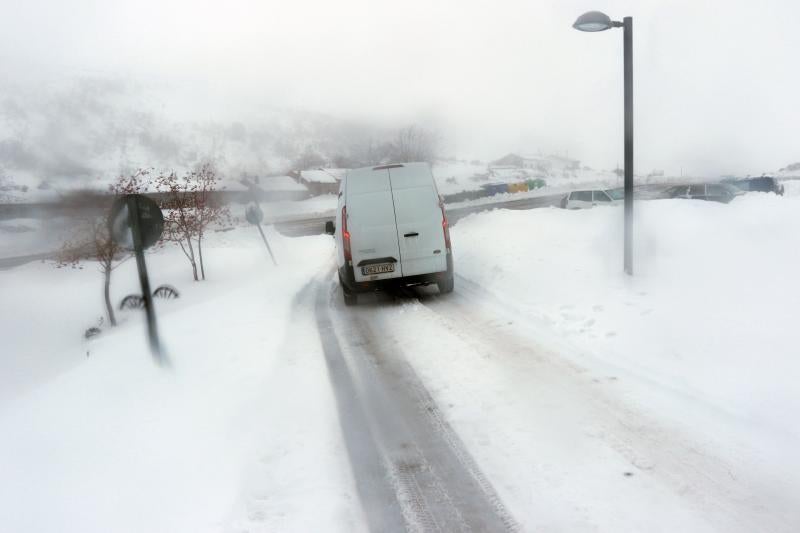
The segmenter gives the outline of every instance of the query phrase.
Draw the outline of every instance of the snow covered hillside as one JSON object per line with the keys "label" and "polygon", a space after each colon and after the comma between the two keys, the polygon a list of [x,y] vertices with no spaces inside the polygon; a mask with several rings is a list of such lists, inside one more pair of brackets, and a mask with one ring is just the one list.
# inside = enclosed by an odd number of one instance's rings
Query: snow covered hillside
{"label": "snow covered hillside", "polygon": [[139,168],[173,169],[180,173],[206,161],[213,161],[224,178],[233,182],[244,175],[258,176],[273,175],[296,168],[311,168],[299,165],[304,161],[314,167],[307,155],[320,160],[341,158],[370,141],[387,137],[390,133],[374,126],[309,111],[273,108],[261,105],[236,118],[216,120],[198,107],[189,118],[169,111],[157,86],[133,83],[127,79],[86,76],[78,79],[55,79],[30,87],[13,82],[4,85],[0,113],[0,204],[7,195],[13,202],[54,202],[64,193],[85,189],[105,191],[115,177],[132,172]]}

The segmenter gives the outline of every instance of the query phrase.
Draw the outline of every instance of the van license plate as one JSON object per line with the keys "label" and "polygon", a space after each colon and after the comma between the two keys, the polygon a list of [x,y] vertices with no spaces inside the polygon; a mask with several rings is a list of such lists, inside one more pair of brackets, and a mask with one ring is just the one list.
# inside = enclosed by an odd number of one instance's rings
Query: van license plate
{"label": "van license plate", "polygon": [[369,265],[361,267],[362,275],[370,275],[386,273],[395,272],[395,263],[385,263],[383,264],[379,264]]}

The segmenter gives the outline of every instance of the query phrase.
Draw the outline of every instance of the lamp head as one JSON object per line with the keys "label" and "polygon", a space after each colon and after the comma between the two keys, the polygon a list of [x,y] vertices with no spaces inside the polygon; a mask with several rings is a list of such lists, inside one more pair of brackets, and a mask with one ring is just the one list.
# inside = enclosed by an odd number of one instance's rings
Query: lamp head
{"label": "lamp head", "polygon": [[591,11],[585,13],[579,17],[573,25],[574,28],[580,31],[589,32],[595,32],[604,31],[621,24],[612,21],[608,15],[598,11]]}

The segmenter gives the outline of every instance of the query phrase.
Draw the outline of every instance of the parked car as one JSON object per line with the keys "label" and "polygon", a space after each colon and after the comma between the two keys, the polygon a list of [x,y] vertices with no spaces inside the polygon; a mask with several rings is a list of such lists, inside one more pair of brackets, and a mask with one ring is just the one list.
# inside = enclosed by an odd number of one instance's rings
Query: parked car
{"label": "parked car", "polygon": [[784,187],[778,180],[773,177],[762,176],[761,177],[738,179],[728,179],[724,180],[724,183],[729,184],[745,192],[771,192],[780,195],[784,195]]}
{"label": "parked car", "polygon": [[613,205],[621,203],[624,198],[624,193],[621,189],[607,190],[598,189],[596,190],[587,190],[573,191],[564,196],[561,202],[561,207],[567,209],[574,209],[589,208],[596,205]]}
{"label": "parked car", "polygon": [[728,203],[743,192],[729,185],[720,183],[715,184],[694,184],[674,186],[667,189],[664,194],[664,198],[675,198],[692,199]]}
{"label": "parked car", "polygon": [[620,188],[610,189],[606,189],[605,191],[612,199],[612,200],[621,202],[624,201],[624,188]]}
{"label": "parked car", "polygon": [[439,195],[430,167],[427,163],[403,163],[350,170],[341,181],[335,222],[326,222],[326,232],[335,236],[336,241],[338,274],[346,305],[357,304],[357,294],[381,289],[389,285],[426,285],[435,283],[443,294],[454,290],[453,257],[448,223],[444,203]]}

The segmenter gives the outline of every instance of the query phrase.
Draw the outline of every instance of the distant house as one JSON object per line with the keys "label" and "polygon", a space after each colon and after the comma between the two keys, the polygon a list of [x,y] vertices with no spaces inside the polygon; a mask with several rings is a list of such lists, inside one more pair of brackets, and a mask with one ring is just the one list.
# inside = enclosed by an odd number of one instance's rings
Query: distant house
{"label": "distant house", "polygon": [[537,170],[545,174],[550,172],[553,167],[553,162],[550,158],[538,156],[522,156],[522,168]]}
{"label": "distant house", "polygon": [[489,164],[489,170],[498,169],[526,169],[537,170],[544,173],[549,172],[553,165],[551,158],[547,157],[531,155],[518,155],[514,153],[510,153],[505,156]]}
{"label": "distant house", "polygon": [[311,195],[337,194],[339,189],[339,184],[344,169],[315,169],[313,170],[293,171],[288,174],[298,182],[305,187]]}
{"label": "distant house", "polygon": [[580,161],[570,158],[566,156],[554,155],[549,155],[546,159],[552,162],[552,164],[563,170],[574,171],[581,169]]}
{"label": "distant house", "polygon": [[216,190],[212,196],[216,197],[220,203],[224,204],[231,203],[246,203],[254,200],[251,188],[244,180],[222,179],[217,185]]}
{"label": "distant house", "polygon": [[260,190],[262,194],[261,199],[265,201],[302,200],[311,196],[309,189],[304,185],[296,181],[289,176],[285,175],[279,176],[271,176],[258,179],[256,185]]}
{"label": "distant house", "polygon": [[225,187],[228,193],[228,200],[239,203],[245,203],[253,201],[262,202],[287,201],[303,200],[310,196],[308,189],[290,177],[285,175],[276,176],[244,176],[234,187]]}
{"label": "distant house", "polygon": [[506,165],[498,166],[490,166],[488,174],[490,179],[503,180],[501,181],[512,180],[525,179],[529,176],[527,171],[519,167]]}
{"label": "distant house", "polygon": [[513,153],[509,153],[503,157],[490,163],[489,168],[501,167],[512,168],[522,168],[524,161],[522,157],[518,155]]}
{"label": "distant house", "polygon": [[545,177],[566,175],[571,174],[580,169],[580,161],[557,155],[550,155],[546,156],[536,155],[521,155],[510,153],[505,156],[493,162],[489,165],[489,170],[495,174],[500,173],[509,169],[523,169],[538,177]]}

